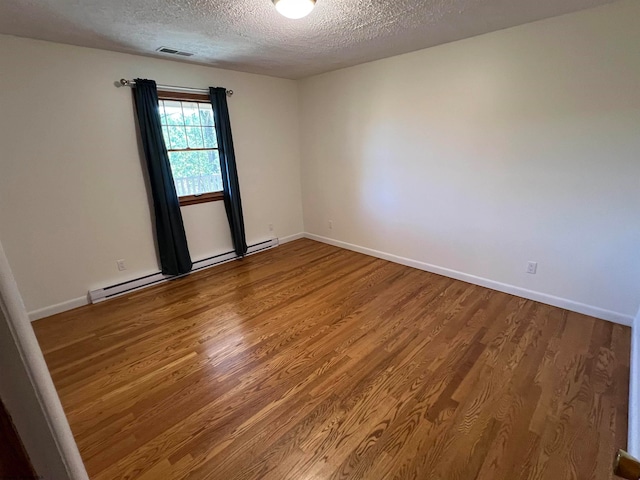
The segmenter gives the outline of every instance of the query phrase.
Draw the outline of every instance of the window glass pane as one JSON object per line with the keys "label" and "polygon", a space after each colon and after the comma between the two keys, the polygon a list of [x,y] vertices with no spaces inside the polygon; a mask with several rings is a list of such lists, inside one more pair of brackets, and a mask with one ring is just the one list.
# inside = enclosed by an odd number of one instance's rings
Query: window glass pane
{"label": "window glass pane", "polygon": [[208,156],[206,151],[200,151],[198,156],[199,166],[198,188],[200,193],[209,192],[214,191],[213,187],[211,167]]}
{"label": "window glass pane", "polygon": [[164,101],[166,117],[166,123],[169,125],[184,125],[184,120],[182,112],[181,102],[175,101],[168,101]]}
{"label": "window glass pane", "polygon": [[185,125],[198,126],[200,125],[200,120],[198,107],[198,103],[188,102],[182,102],[183,113],[184,117]]}
{"label": "window glass pane", "polygon": [[159,112],[161,120],[161,122],[163,125],[167,123],[166,121],[166,117],[164,107],[164,102],[165,101],[161,100],[159,102]]}
{"label": "window glass pane", "polygon": [[222,191],[223,187],[220,166],[219,154],[217,150],[211,150],[206,152],[208,159],[208,164],[210,167],[210,173],[212,184],[212,191]]}
{"label": "window glass pane", "polygon": [[212,107],[209,103],[209,105],[200,103],[202,104],[199,104],[201,125],[206,126],[214,126],[214,119]]}
{"label": "window glass pane", "polygon": [[222,190],[222,185],[219,161],[217,151],[184,151],[182,152],[169,152],[171,167],[178,196],[197,195]]}
{"label": "window glass pane", "polygon": [[193,195],[197,193],[194,187],[194,178],[196,178],[198,174],[198,159],[194,154],[198,152],[169,152],[170,162],[176,188],[178,196]]}
{"label": "window glass pane", "polygon": [[216,135],[214,127],[202,127],[202,133],[204,137],[204,144],[205,148],[218,148]]}
{"label": "window glass pane", "polygon": [[189,148],[204,148],[201,129],[200,127],[186,127],[186,132],[188,143]]}
{"label": "window glass pane", "polygon": [[169,125],[168,129],[171,148],[176,149],[182,149],[188,147],[186,135],[185,131],[185,127],[179,126],[175,126]]}
{"label": "window glass pane", "polygon": [[162,126],[163,137],[164,139],[165,145],[167,149],[171,149],[170,138],[168,133],[168,129],[166,126]]}

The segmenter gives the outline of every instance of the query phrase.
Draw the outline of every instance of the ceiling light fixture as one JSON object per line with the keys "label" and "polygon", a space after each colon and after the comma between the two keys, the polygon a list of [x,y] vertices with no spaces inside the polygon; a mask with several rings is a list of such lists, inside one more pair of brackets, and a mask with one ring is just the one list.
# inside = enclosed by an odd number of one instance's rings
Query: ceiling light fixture
{"label": "ceiling light fixture", "polygon": [[272,0],[278,12],[284,16],[291,19],[299,19],[308,15],[314,8],[316,0]]}

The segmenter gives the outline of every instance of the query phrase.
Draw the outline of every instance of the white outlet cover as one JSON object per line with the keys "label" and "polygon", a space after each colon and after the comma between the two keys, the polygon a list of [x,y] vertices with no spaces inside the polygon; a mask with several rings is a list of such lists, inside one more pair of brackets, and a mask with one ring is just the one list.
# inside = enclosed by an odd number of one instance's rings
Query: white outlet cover
{"label": "white outlet cover", "polygon": [[527,273],[532,274],[536,274],[537,272],[537,262],[533,262],[529,261],[527,267]]}

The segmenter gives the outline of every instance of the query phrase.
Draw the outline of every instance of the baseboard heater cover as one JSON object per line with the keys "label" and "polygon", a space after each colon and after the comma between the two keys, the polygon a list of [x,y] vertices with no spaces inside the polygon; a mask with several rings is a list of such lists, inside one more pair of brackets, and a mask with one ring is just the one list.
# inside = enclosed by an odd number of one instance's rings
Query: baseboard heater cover
{"label": "baseboard heater cover", "polygon": [[[231,251],[210,257],[194,262],[191,272],[178,276],[165,275],[160,272],[147,275],[142,277],[95,290],[89,291],[89,298],[93,304],[128,293],[140,289],[166,281],[188,275],[191,273],[239,258],[235,252]],[[248,247],[247,256],[279,245],[279,241],[277,238],[255,244]]]}

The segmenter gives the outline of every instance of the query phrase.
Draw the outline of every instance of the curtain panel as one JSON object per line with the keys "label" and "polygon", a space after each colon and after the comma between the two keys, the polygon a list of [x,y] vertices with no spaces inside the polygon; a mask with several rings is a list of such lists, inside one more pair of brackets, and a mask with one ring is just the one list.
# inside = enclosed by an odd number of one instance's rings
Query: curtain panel
{"label": "curtain panel", "polygon": [[227,101],[226,88],[210,87],[210,99],[213,109],[222,177],[225,208],[230,227],[234,248],[237,255],[242,256],[246,255],[247,248],[238,176]]}
{"label": "curtain panel", "polygon": [[154,207],[156,235],[162,273],[168,275],[177,275],[188,273],[192,268],[192,263],[189,251],[178,198],[171,169],[169,158],[163,137],[159,112],[156,81],[143,79],[135,79],[135,87],[133,91],[141,140],[143,147],[150,181]]}

